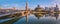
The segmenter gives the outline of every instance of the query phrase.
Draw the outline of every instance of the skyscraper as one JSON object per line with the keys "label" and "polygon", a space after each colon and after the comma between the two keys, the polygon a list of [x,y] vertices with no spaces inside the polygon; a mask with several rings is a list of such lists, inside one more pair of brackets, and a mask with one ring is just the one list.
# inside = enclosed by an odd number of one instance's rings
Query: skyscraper
{"label": "skyscraper", "polygon": [[58,5],[57,4],[55,8],[54,6],[54,11],[57,12],[55,11],[59,11]]}
{"label": "skyscraper", "polygon": [[45,10],[49,10],[49,8],[47,7],[45,7]]}

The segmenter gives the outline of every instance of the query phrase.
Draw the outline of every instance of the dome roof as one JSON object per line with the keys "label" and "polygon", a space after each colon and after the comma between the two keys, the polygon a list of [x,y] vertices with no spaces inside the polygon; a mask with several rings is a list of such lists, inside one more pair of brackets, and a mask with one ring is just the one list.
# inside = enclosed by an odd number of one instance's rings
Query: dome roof
{"label": "dome roof", "polygon": [[43,10],[43,8],[38,5],[36,5],[38,6],[34,9],[38,11],[39,10]]}

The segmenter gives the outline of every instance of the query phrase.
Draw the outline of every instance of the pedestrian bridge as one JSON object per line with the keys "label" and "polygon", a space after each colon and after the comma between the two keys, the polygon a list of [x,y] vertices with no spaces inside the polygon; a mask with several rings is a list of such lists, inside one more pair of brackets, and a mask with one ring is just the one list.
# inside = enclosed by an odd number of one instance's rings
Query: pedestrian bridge
{"label": "pedestrian bridge", "polygon": [[21,16],[27,16],[25,15],[30,14],[30,12],[22,11],[24,12],[13,12],[0,15],[0,18],[5,17],[13,17],[16,16],[14,17]]}
{"label": "pedestrian bridge", "polygon": [[[0,15],[0,19],[2,17],[13,17],[24,16],[28,15],[34,13],[32,14],[37,13],[49,13],[47,12],[38,12],[32,11],[34,12],[30,11],[21,11],[23,12],[18,11],[17,12],[13,12]],[[51,12],[54,13],[60,13],[60,12]]]}

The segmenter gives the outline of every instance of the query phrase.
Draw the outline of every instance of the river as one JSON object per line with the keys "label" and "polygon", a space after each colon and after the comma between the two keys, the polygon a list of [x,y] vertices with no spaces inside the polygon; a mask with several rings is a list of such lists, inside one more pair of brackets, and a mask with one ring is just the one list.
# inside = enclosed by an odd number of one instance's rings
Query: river
{"label": "river", "polygon": [[[43,14],[39,15],[31,14],[33,15],[29,15],[28,18],[28,22],[26,22],[26,17],[17,18],[10,20],[6,19],[9,21],[7,21],[2,20],[5,22],[0,22],[2,24],[60,24],[60,14],[56,14],[52,15],[48,14],[45,14],[41,15]],[[1,21],[1,20],[0,19],[0,21]]]}

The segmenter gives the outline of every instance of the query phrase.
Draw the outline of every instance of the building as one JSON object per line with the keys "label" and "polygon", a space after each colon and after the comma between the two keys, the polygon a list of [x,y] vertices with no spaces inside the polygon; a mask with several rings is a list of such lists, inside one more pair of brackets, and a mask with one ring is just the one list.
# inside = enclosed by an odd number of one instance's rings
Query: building
{"label": "building", "polygon": [[35,11],[40,12],[45,9],[43,9],[43,8],[38,5],[37,6],[35,9]]}
{"label": "building", "polygon": [[45,10],[49,10],[49,7],[45,7]]}
{"label": "building", "polygon": [[57,12],[55,11],[59,11],[58,5],[57,4],[55,8],[54,6],[54,11]]}

